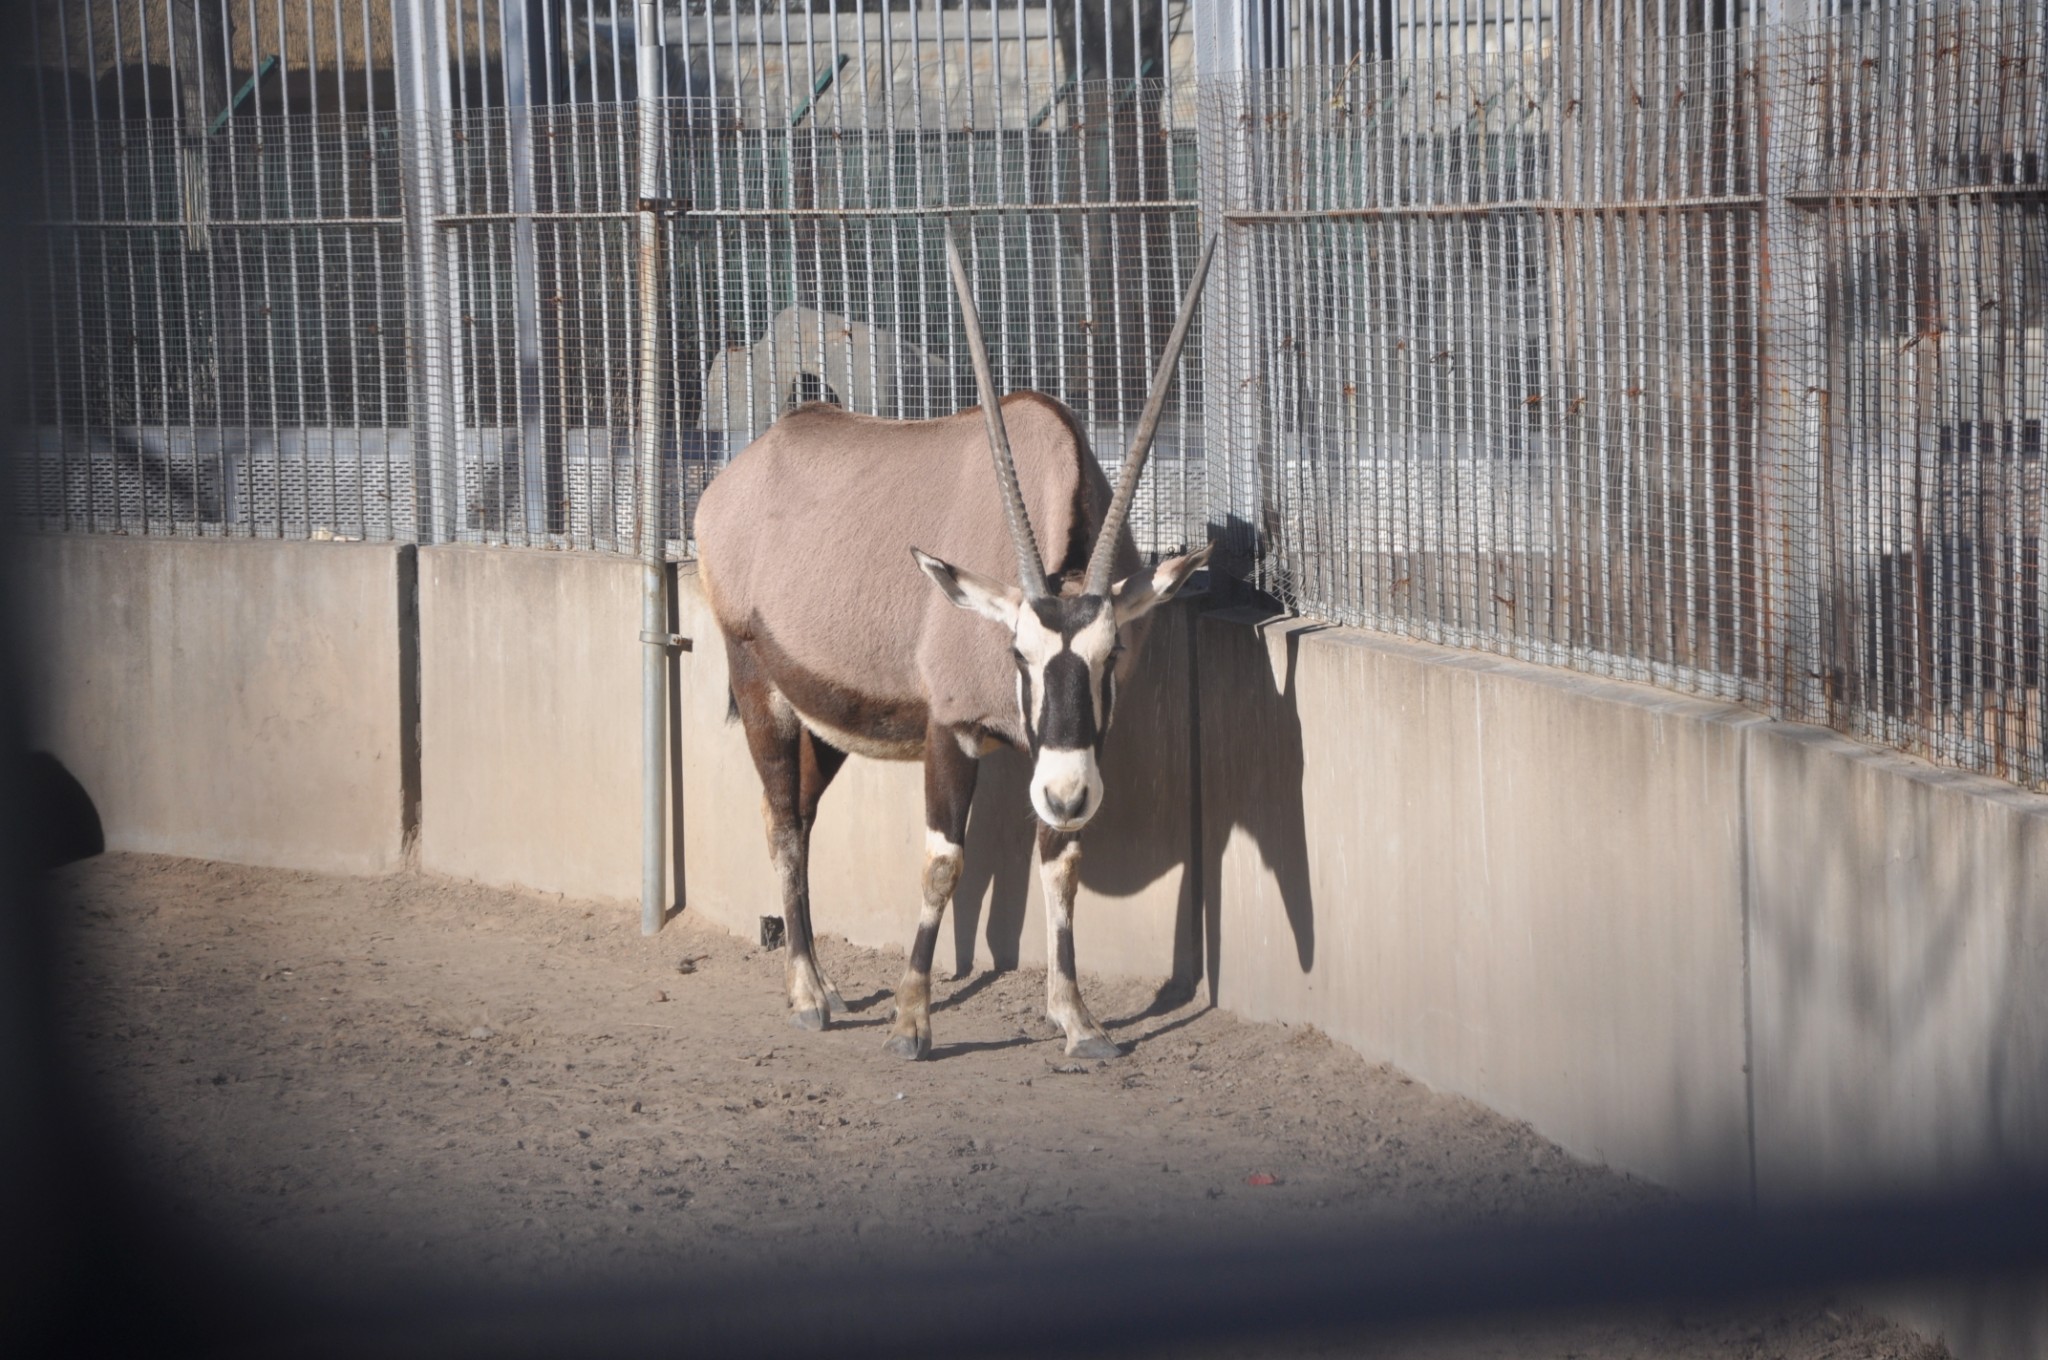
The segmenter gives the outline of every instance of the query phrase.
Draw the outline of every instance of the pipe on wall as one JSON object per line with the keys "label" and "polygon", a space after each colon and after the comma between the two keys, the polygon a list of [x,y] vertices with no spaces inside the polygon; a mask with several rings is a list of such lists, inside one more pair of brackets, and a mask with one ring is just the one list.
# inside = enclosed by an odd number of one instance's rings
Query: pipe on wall
{"label": "pipe on wall", "polygon": [[638,384],[640,459],[637,535],[643,566],[642,675],[643,805],[642,934],[657,934],[666,919],[664,848],[667,768],[665,742],[666,675],[668,650],[676,641],[667,630],[666,569],[664,550],[659,367],[661,327],[660,292],[661,105],[662,53],[659,44],[660,11],[654,0],[638,0],[635,28],[639,147],[638,201],[640,346]]}

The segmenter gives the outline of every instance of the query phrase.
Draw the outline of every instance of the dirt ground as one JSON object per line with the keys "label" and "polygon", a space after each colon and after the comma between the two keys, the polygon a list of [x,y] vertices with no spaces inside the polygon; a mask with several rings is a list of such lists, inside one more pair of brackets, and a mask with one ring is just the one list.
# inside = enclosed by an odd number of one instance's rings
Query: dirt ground
{"label": "dirt ground", "polygon": [[[217,1231],[289,1273],[368,1285],[427,1277],[477,1285],[652,1278],[706,1261],[740,1266],[805,1253],[857,1259],[886,1252],[907,1231],[929,1245],[999,1252],[1089,1234],[1173,1235],[1365,1219],[1497,1221],[1532,1211],[1591,1215],[1651,1202],[1662,1192],[1574,1159],[1521,1125],[1363,1060],[1311,1029],[1245,1023],[1197,1002],[1162,1009],[1149,983],[1084,977],[1085,995],[1129,1053],[1111,1064],[1069,1064],[1041,1011],[1044,974],[1031,970],[935,979],[934,1060],[906,1065],[881,1051],[901,956],[822,939],[823,959],[857,1013],[822,1036],[785,1026],[778,955],[684,916],[650,940],[632,910],[419,876],[347,878],[151,857],[103,856],[56,875],[78,935],[66,961],[70,1022],[98,1090],[127,1127],[147,1175],[197,1227]],[[1945,1352],[1842,1302],[1809,1300],[1724,1314],[1552,1320],[1385,1339],[1358,1353],[1412,1360],[1520,1356],[1928,1360]]]}

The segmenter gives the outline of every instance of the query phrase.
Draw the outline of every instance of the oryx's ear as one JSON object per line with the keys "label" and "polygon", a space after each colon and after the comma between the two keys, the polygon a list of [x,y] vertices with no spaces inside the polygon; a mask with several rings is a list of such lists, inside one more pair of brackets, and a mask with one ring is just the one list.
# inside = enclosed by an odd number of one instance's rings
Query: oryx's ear
{"label": "oryx's ear", "polygon": [[911,551],[918,565],[955,606],[978,614],[1013,631],[1016,627],[1018,611],[1023,598],[1020,590],[963,568],[956,567],[913,547]]}
{"label": "oryx's ear", "polygon": [[1136,573],[1115,584],[1111,591],[1117,625],[1121,627],[1172,599],[1193,573],[1207,563],[1213,550],[1213,543],[1195,552],[1163,561],[1150,571]]}

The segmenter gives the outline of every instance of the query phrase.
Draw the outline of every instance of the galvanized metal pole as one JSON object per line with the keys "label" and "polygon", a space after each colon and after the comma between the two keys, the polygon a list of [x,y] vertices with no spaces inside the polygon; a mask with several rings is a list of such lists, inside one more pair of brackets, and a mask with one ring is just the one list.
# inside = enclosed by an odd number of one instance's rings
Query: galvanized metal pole
{"label": "galvanized metal pole", "polygon": [[1257,445],[1237,424],[1244,404],[1240,395],[1256,373],[1243,339],[1250,332],[1246,319],[1254,315],[1243,231],[1227,224],[1225,214],[1248,198],[1241,129],[1230,115],[1229,101],[1250,99],[1257,87],[1247,72],[1257,52],[1255,21],[1244,0],[1191,0],[1196,76],[1208,94],[1198,105],[1197,125],[1201,232],[1222,237],[1221,286],[1204,291],[1201,414],[1206,519],[1220,537],[1218,569],[1249,578],[1256,555],[1259,494],[1255,488],[1239,485],[1236,473],[1249,464],[1246,455]]}
{"label": "galvanized metal pole", "polygon": [[1828,583],[1822,579],[1823,452],[1829,424],[1822,229],[1789,201],[1802,139],[1815,133],[1801,122],[1795,61],[1804,48],[1799,27],[1814,18],[1814,0],[1768,0],[1764,15],[1776,40],[1757,56],[1762,79],[1751,95],[1762,100],[1762,240],[1759,245],[1759,385],[1766,412],[1759,443],[1762,521],[1755,529],[1764,543],[1760,619],[1749,620],[1751,628],[1761,627],[1778,688],[1764,697],[1777,713],[1800,721],[1827,722],[1830,701],[1824,684],[1829,658],[1823,655],[1821,605]]}
{"label": "galvanized metal pole", "polygon": [[209,222],[211,205],[207,143],[211,129],[216,126],[215,110],[225,108],[227,77],[213,70],[225,48],[230,12],[208,0],[186,0],[167,9],[171,43],[171,64],[179,111],[180,171],[187,249],[196,253],[210,250]]}
{"label": "galvanized metal pole", "polygon": [[643,566],[643,854],[642,933],[658,933],[666,917],[664,850],[667,776],[665,731],[666,673],[672,637],[667,629],[664,500],[662,496],[660,346],[662,150],[662,61],[657,0],[637,0],[635,25],[639,152],[638,195],[640,347],[637,390],[640,460],[637,535]]}
{"label": "galvanized metal pole", "polygon": [[448,263],[457,247],[455,236],[438,225],[442,214],[453,207],[451,99],[445,0],[394,0],[393,15],[396,74],[407,149],[405,211],[410,300],[408,320],[416,340],[411,349],[411,420],[415,473],[416,539],[424,544],[453,542],[457,526],[457,471],[461,426],[458,408],[460,344],[449,316],[452,270]]}
{"label": "galvanized metal pole", "polygon": [[550,98],[533,78],[536,66],[542,66],[548,54],[539,50],[545,39],[529,4],[516,3],[500,6],[502,75],[506,108],[504,128],[510,180],[512,295],[517,362],[516,399],[521,518],[525,543],[544,545],[553,526],[555,499],[551,494],[548,436],[543,389],[539,253],[536,222],[535,105]]}

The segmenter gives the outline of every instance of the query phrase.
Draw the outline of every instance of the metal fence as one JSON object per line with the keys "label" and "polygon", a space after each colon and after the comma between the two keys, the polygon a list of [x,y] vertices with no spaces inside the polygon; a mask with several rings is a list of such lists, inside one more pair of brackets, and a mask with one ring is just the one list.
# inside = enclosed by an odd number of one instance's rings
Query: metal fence
{"label": "metal fence", "polygon": [[[2048,416],[2048,5],[1710,0],[818,0],[794,6],[723,0],[657,8],[663,98],[636,88],[636,7],[608,0],[42,0],[19,82],[41,156],[39,256],[22,275],[32,365],[9,423],[15,516],[45,527],[148,533],[364,537],[633,550],[647,434],[672,548],[686,550],[694,498],[721,463],[797,398],[916,418],[974,400],[939,245],[948,224],[965,237],[1001,382],[1060,395],[1113,463],[1205,231],[1225,247],[1136,518],[1149,551],[1220,537],[1233,568],[1291,605],[1338,620],[1736,699],[2035,785],[2048,784],[2041,706],[2043,422]],[[661,218],[652,273],[641,263],[636,220]],[[663,191],[643,204],[637,170],[647,144]],[[640,348],[643,301],[660,319],[651,363]]]}
{"label": "metal fence", "polygon": [[1251,75],[1205,89],[1211,172],[1225,230],[1235,332],[1221,344],[1235,362],[1221,411],[1238,542],[1267,590],[1316,612],[1460,645],[1497,647],[1548,662],[1664,679],[1729,693],[1768,681],[1775,640],[1760,599],[1767,507],[1758,499],[1757,284],[1761,208],[1755,161],[1755,30],[1739,27],[1647,34],[1638,6],[1568,9],[1544,42],[1427,60],[1347,64]]}
{"label": "metal fence", "polygon": [[[230,0],[105,0],[36,11],[46,253],[28,307],[41,361],[16,418],[16,510],[40,526],[138,532],[454,540],[633,550],[645,382],[653,385],[667,534],[682,550],[696,497],[716,469],[795,399],[826,399],[885,416],[936,416],[972,403],[974,383],[944,274],[942,231],[965,235],[1002,381],[1066,399],[1113,469],[1195,256],[1195,170],[1186,0],[822,3],[805,11],[721,2],[657,10],[663,97],[637,100],[634,7],[612,3],[497,4],[474,0],[330,0],[281,8]],[[1204,536],[1199,403],[1200,344],[1193,345],[1133,524],[1148,550],[1168,552]],[[653,365],[642,364],[636,218],[650,207],[664,223],[652,282],[662,330]],[[665,189],[644,206],[637,175],[646,115]]]}
{"label": "metal fence", "polygon": [[1756,25],[1741,7],[1616,2],[1560,7],[1548,23],[1431,58],[1302,67],[1206,83],[1201,94],[1206,208],[1223,223],[1224,331],[1209,334],[1212,515],[1257,583],[1300,609],[1352,623],[1745,701],[2038,786],[2048,782],[2048,735],[2041,726],[2041,483],[2047,305],[2048,11],[2024,3],[1873,6],[1799,25]]}

